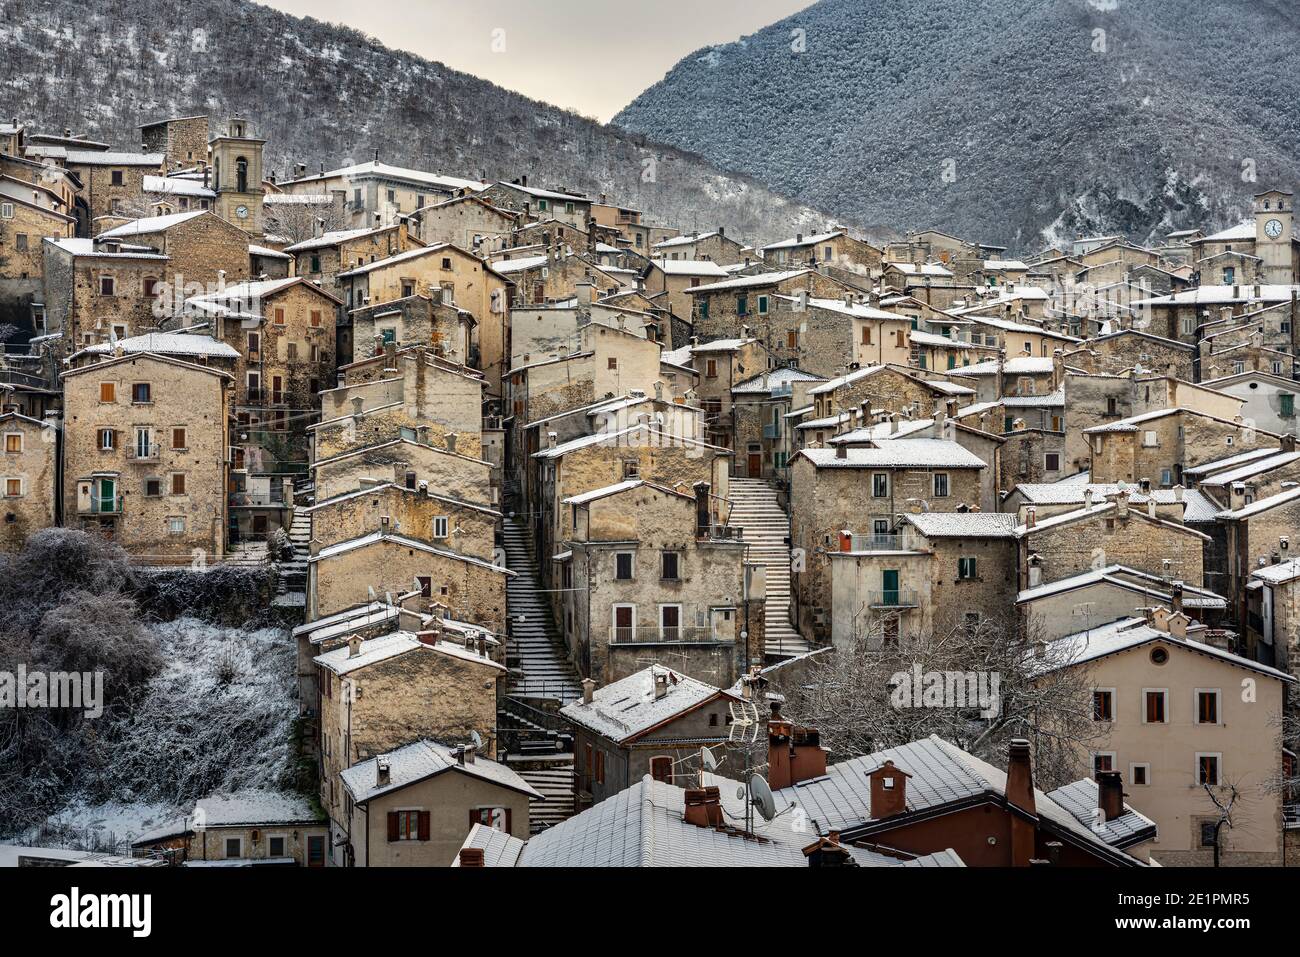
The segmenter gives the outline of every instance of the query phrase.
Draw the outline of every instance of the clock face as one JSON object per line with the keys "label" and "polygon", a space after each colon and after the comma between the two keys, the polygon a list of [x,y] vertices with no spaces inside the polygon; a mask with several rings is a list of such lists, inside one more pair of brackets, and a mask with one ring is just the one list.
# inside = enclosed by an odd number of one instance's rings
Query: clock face
{"label": "clock face", "polygon": [[236,206],[235,212],[238,217],[242,219],[247,218],[248,214],[248,207],[244,205]]}
{"label": "clock face", "polygon": [[1265,225],[1265,231],[1268,237],[1276,239],[1281,236],[1283,229],[1283,225],[1281,221],[1277,219],[1269,219]]}

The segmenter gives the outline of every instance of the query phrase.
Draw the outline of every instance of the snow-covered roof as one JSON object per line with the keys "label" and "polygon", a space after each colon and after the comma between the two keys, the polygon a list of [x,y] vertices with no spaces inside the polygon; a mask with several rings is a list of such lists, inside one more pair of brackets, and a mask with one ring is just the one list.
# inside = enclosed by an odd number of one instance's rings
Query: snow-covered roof
{"label": "snow-covered roof", "polygon": [[1288,683],[1296,681],[1290,674],[1243,657],[1218,647],[1188,638],[1181,638],[1147,624],[1144,618],[1126,618],[1095,628],[1059,638],[1049,643],[1042,662],[1044,669],[1073,666],[1132,649],[1157,641],[1214,658],[1237,667],[1274,677]]}
{"label": "snow-covered roof", "polygon": [[617,432],[585,435],[540,451],[533,454],[535,458],[547,459],[556,458],[573,451],[600,444],[619,445],[621,440],[637,432],[644,431],[646,435],[646,442],[653,445],[668,446],[686,446],[723,452],[730,451],[718,446],[680,436],[655,428],[643,423],[639,423]]}
{"label": "snow-covered roof", "polygon": [[711,260],[687,260],[655,259],[651,262],[667,275],[677,275],[693,277],[725,277],[728,273],[720,266]]}
{"label": "snow-covered roof", "polygon": [[1181,501],[1184,507],[1183,522],[1204,522],[1213,521],[1219,507],[1202,492],[1196,489],[1153,488],[1143,493],[1140,485],[1127,483],[1092,483],[1085,481],[1064,481],[1053,483],[1021,483],[1012,492],[1020,495],[1024,503],[1036,505],[1083,505],[1089,491],[1095,503],[1122,492],[1128,492],[1130,504],[1139,505],[1153,499],[1158,505],[1172,505]]}
{"label": "snow-covered roof", "polygon": [[809,396],[813,396],[832,392],[846,385],[875,374],[887,367],[883,365],[871,365],[862,367],[830,380],[809,390]]}
{"label": "snow-covered roof", "polygon": [[1251,503],[1235,510],[1225,510],[1218,513],[1218,518],[1226,520],[1240,520],[1249,518],[1271,509],[1300,499],[1300,484],[1267,497],[1258,499]]}
{"label": "snow-covered roof", "polygon": [[1228,486],[1236,482],[1245,481],[1263,473],[1288,465],[1300,460],[1300,452],[1286,452],[1276,451],[1273,455],[1262,457],[1228,470],[1215,473],[1200,480],[1203,486],[1219,487]]}
{"label": "snow-covered roof", "polygon": [[766,286],[775,284],[806,275],[814,275],[812,271],[808,269],[793,270],[761,273],[753,275],[740,277],[716,283],[705,284],[685,290],[690,293],[713,292]]}
{"label": "snow-covered roof", "polygon": [[525,257],[494,262],[493,267],[497,272],[506,275],[535,269],[546,265],[549,259],[545,254],[541,256]]}
{"label": "snow-covered roof", "polygon": [[1251,577],[1272,584],[1282,584],[1300,578],[1300,559],[1292,559],[1278,563],[1254,570]]}
{"label": "snow-covered roof", "polygon": [[485,559],[434,546],[425,542],[380,529],[367,535],[335,543],[321,549],[317,554],[310,557],[307,561],[314,563],[372,545],[385,542],[412,549],[499,572],[509,577],[514,577],[516,573],[503,566],[498,566]]}
{"label": "snow-covered roof", "polygon": [[824,381],[822,377],[793,367],[783,367],[764,372],[736,384],[731,390],[733,394],[769,394],[774,390],[786,386],[795,381],[810,381],[817,382]]}
{"label": "snow-covered roof", "polygon": [[128,353],[149,352],[168,355],[201,356],[212,358],[238,359],[240,353],[230,345],[206,335],[178,333],[153,332],[117,340],[116,344],[106,343],[93,344],[80,351],[86,354],[111,354],[119,350]]}
{"label": "snow-covered roof", "polygon": [[1025,262],[1018,260],[986,260],[983,265],[983,269],[991,271],[1027,271],[1029,267]]}
{"label": "snow-covered roof", "polygon": [[333,246],[348,241],[396,228],[396,226],[381,226],[324,232],[321,236],[308,239],[286,247],[285,252],[294,253]]}
{"label": "snow-covered roof", "polygon": [[[1049,357],[1018,356],[1004,360],[1003,371],[1005,375],[1038,375],[1052,373],[1054,366],[1053,358]],[[978,376],[995,375],[998,370],[997,360],[988,360],[983,362],[966,366],[954,371],[964,376]]]}
{"label": "snow-covered roof", "polygon": [[799,236],[769,244],[763,247],[761,251],[765,253],[772,250],[802,248],[815,245],[845,235],[844,231],[835,231],[807,236]]}
{"label": "snow-covered roof", "polygon": [[1257,237],[1257,227],[1253,218],[1236,225],[1204,237],[1202,242],[1207,243],[1230,242],[1236,241],[1253,240]]}
{"label": "snow-covered roof", "polygon": [[587,203],[592,202],[589,197],[535,187],[526,186],[516,183],[499,182],[496,185],[509,189],[513,189],[540,198],[558,200],[566,202]]}
{"label": "snow-covered roof", "polygon": [[[1017,595],[1016,604],[1026,603],[1082,588],[1104,583],[1142,594],[1158,603],[1168,605],[1173,601],[1169,581],[1143,571],[1119,564],[1114,564],[1098,569],[1093,569],[1049,583],[1022,590]],[[1224,609],[1227,605],[1227,599],[1212,591],[1182,582],[1184,604],[1189,607]]]}
{"label": "snow-covered roof", "polygon": [[[445,242],[432,245],[408,250],[394,254],[385,258],[362,264],[344,272],[338,273],[338,278],[362,275],[373,271],[390,267],[394,265],[435,253],[454,248]],[[495,270],[494,266],[484,262],[484,267],[489,270]]]}
{"label": "snow-covered roof", "polygon": [[801,450],[798,454],[807,458],[819,468],[983,468],[987,464],[976,455],[955,442],[936,438],[883,440],[877,448],[843,448],[844,457],[840,457],[840,449],[808,448]]}
{"label": "snow-covered roof", "polygon": [[[363,760],[340,772],[340,777],[355,803],[364,804],[377,797],[449,771],[463,774],[525,794],[536,800],[545,800],[544,796],[529,784],[506,764],[476,755],[473,760],[460,762],[455,749],[425,738],[394,750]],[[389,767],[386,783],[379,783],[378,769],[381,763]]]}
{"label": "snow-covered roof", "polygon": [[339,178],[354,179],[368,177],[402,180],[434,186],[449,190],[468,189],[480,191],[489,185],[477,180],[446,176],[419,170],[395,166],[375,161],[368,162],[335,169],[291,181],[291,183],[304,183],[322,179]]}
{"label": "snow-covered roof", "polygon": [[191,211],[137,219],[99,234],[96,240],[117,239],[159,232],[204,215],[212,215],[205,210]]}
{"label": "snow-covered roof", "polygon": [[1192,466],[1188,466],[1183,469],[1184,474],[1188,476],[1202,476],[1227,469],[1253,461],[1278,454],[1280,450],[1272,448],[1259,448]]}
{"label": "snow-covered roof", "polygon": [[1207,305],[1243,302],[1289,302],[1295,292],[1300,292],[1300,285],[1272,284],[1247,284],[1229,285],[1207,284],[1172,294],[1133,301],[1130,305],[1135,307],[1153,305]]}
{"label": "snow-covered roof", "polygon": [[937,263],[930,263],[918,264],[907,262],[885,262],[884,268],[893,269],[908,275],[916,275],[940,277],[951,277],[955,274],[946,267]]}
{"label": "snow-covered roof", "polygon": [[844,433],[831,437],[827,441],[829,445],[876,443],[874,442],[901,439],[918,432],[922,432],[934,425],[932,417],[923,419],[906,419],[893,423],[887,420],[860,427]]}
{"label": "snow-covered roof", "polygon": [[115,166],[142,166],[160,168],[165,160],[164,154],[83,150],[68,149],[65,160],[69,166],[84,165]]}
{"label": "snow-covered roof", "polygon": [[[910,321],[907,317],[875,307],[866,302],[853,301],[846,303],[843,299],[835,298],[814,297],[810,296],[807,300],[808,306],[835,312],[858,318],[906,323]],[[798,297],[777,294],[775,298],[787,302],[794,303],[798,301]]]}
{"label": "snow-covered roof", "polygon": [[689,234],[675,237],[658,242],[653,244],[652,248],[657,249],[668,248],[685,245],[689,245],[706,240],[715,236],[720,235],[715,231],[696,234]]}
{"label": "snow-covered roof", "polygon": [[417,651],[439,653],[502,671],[506,670],[504,666],[486,657],[480,655],[458,642],[441,639],[429,642],[423,641],[411,632],[397,631],[361,641],[356,655],[352,655],[350,647],[346,644],[318,656],[314,659],[315,663],[341,676],[349,674],[361,668]]}
{"label": "snow-covered roof", "polygon": [[265,825],[313,824],[322,822],[323,818],[314,812],[309,801],[300,795],[270,790],[242,790],[221,794],[211,794],[196,802],[194,822],[196,828]]}
{"label": "snow-covered roof", "polygon": [[1009,513],[977,512],[925,512],[905,515],[905,520],[928,538],[1013,538],[1017,524],[1017,516]]}
{"label": "snow-covered roof", "polygon": [[1123,814],[1108,820],[1096,814],[1099,803],[1099,792],[1097,782],[1091,778],[1084,778],[1048,792],[1048,796],[1053,802],[1071,813],[1080,824],[1089,827],[1100,838],[1112,847],[1126,847],[1149,840],[1156,832],[1156,823],[1127,804],[1123,804]]}
{"label": "snow-covered roof", "polygon": [[268,247],[255,244],[250,244],[248,248],[250,256],[254,256],[266,258],[289,259],[294,258],[287,253]]}
{"label": "snow-covered roof", "polygon": [[143,179],[142,188],[145,193],[160,193],[189,196],[209,199],[215,198],[216,192],[200,183],[187,178],[146,175]]}
{"label": "snow-covered roof", "polygon": [[89,238],[48,238],[44,241],[53,245],[75,257],[88,257],[159,261],[164,262],[170,260],[167,255],[154,252],[146,247],[130,246],[115,252],[105,249],[96,248],[96,241]]}
{"label": "snow-covered roof", "polygon": [[[594,691],[590,705],[579,698],[562,708],[560,714],[568,720],[619,743],[632,739],[720,695],[730,698],[730,693],[669,668],[653,665]],[[667,691],[660,697],[656,697],[655,676],[665,676]]]}

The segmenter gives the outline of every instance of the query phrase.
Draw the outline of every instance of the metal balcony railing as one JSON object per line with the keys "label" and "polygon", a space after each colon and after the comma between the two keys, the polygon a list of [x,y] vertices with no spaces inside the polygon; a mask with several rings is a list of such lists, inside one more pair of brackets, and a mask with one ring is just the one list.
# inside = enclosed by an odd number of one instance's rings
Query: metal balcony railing
{"label": "metal balcony railing", "polygon": [[93,495],[90,500],[89,508],[80,510],[82,514],[123,514],[124,495],[104,497],[99,495]]}
{"label": "metal balcony railing", "polygon": [[160,445],[151,443],[147,445],[134,445],[128,451],[128,459],[132,461],[141,462],[157,462],[160,457]]}
{"label": "metal balcony railing", "polygon": [[853,533],[851,537],[851,550],[856,552],[889,551],[899,550],[901,546],[902,536],[891,533],[869,533],[863,534]]}
{"label": "metal balcony railing", "polygon": [[763,438],[767,440],[774,440],[780,437],[780,427],[774,423],[764,424],[763,431]]}
{"label": "metal balcony railing", "polygon": [[918,600],[915,591],[907,589],[883,589],[869,592],[869,605],[874,608],[907,608],[918,607]]}
{"label": "metal balcony railing", "polygon": [[709,626],[686,626],[644,625],[639,627],[617,626],[611,627],[610,640],[611,644],[628,643],[669,643],[715,641],[718,637]]}

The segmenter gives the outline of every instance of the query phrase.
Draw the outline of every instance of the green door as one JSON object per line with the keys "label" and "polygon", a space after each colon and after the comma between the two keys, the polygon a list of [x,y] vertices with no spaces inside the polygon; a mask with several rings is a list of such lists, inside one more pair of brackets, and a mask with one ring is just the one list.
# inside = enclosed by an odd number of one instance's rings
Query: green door
{"label": "green door", "polygon": [[899,600],[899,570],[882,570],[882,605],[897,605]]}
{"label": "green door", "polygon": [[98,487],[99,494],[94,506],[96,512],[114,512],[116,504],[115,480],[109,479],[100,479]]}

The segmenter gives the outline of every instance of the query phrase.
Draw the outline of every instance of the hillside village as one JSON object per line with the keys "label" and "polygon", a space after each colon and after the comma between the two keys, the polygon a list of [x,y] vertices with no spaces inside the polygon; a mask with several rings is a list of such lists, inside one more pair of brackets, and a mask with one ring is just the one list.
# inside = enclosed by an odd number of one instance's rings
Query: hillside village
{"label": "hillside village", "polygon": [[[133,143],[103,143],[26,118],[0,122],[0,432],[0,552],[19,553],[38,531],[61,526],[113,541],[140,568],[273,570],[314,793],[214,792],[183,817],[118,849],[123,862],[185,866],[1017,866],[1288,865],[1300,858],[1295,731],[1300,625],[1300,469],[1295,401],[1300,387],[1300,245],[1290,191],[1260,191],[1250,220],[1226,229],[1181,230],[1148,247],[1120,235],[1088,236],[1030,254],[932,228],[880,246],[836,224],[792,236],[738,236],[724,225],[687,233],[606,195],[583,195],[533,169],[499,182],[388,165],[379,151],[350,167],[270,169],[257,125],[242,117],[189,116],[151,121]],[[941,699],[969,732],[902,736],[814,707],[835,684],[877,714],[896,707],[897,682],[869,679],[872,661],[928,660],[928,645],[978,647],[987,639],[1007,648],[1003,713]],[[1064,733],[1044,705],[1029,724],[1006,719],[1012,703],[1073,690],[1080,697],[1051,705],[1088,733]],[[28,858],[59,864],[71,853],[31,847]],[[1049,763],[1039,733],[1065,744]]]}

